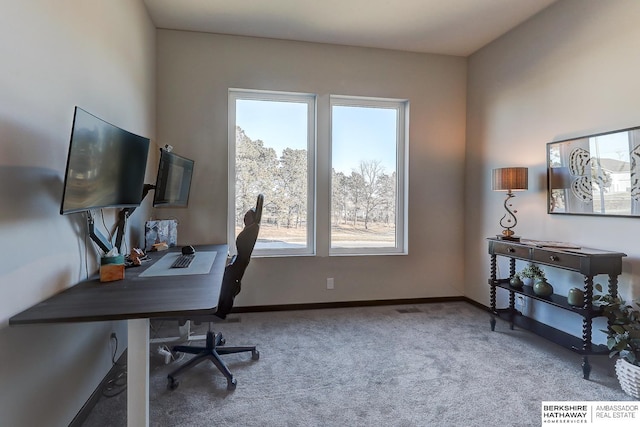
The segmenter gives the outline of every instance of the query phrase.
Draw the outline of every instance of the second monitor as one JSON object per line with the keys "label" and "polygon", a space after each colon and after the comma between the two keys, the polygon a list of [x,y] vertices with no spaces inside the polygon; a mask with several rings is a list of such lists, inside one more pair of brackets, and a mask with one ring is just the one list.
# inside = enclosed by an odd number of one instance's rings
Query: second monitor
{"label": "second monitor", "polygon": [[194,161],[175,154],[165,149],[161,149],[161,155],[158,168],[158,172],[154,194],[153,207],[186,207],[188,203],[194,165]]}

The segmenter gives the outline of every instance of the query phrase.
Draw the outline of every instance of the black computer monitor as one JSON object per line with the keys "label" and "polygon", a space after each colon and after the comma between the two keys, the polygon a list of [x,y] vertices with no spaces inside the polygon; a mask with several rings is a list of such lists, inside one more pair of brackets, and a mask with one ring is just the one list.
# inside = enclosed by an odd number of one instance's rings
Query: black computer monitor
{"label": "black computer monitor", "polygon": [[76,106],[67,160],[60,214],[68,214],[108,207],[138,207],[142,200],[145,173],[150,140],[127,131],[109,123]]}
{"label": "black computer monitor", "polygon": [[163,148],[161,154],[155,188],[153,204],[154,207],[187,207],[188,203],[194,166],[194,161],[183,157]]}

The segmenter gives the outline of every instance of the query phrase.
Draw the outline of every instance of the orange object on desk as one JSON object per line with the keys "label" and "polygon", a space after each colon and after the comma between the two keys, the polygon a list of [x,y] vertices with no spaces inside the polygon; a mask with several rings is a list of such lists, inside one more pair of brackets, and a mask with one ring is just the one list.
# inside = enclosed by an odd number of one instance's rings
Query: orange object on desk
{"label": "orange object on desk", "polygon": [[125,268],[124,263],[124,256],[118,255],[119,256],[107,257],[101,257],[100,276],[100,282],[106,282],[115,281],[124,279],[124,272]]}

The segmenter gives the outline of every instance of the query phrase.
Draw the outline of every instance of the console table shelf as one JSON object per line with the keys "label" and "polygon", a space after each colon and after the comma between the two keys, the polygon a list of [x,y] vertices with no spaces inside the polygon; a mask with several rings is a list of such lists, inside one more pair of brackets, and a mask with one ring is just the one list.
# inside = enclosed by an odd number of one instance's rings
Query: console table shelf
{"label": "console table shelf", "polygon": [[[496,317],[509,321],[511,330],[517,326],[537,334],[555,343],[575,351],[583,356],[583,375],[585,379],[589,378],[591,367],[588,360],[588,355],[607,354],[608,350],[605,345],[592,345],[592,319],[603,315],[602,309],[592,305],[593,297],[593,277],[602,274],[608,276],[608,293],[613,296],[617,296],[618,277],[622,270],[622,258],[627,254],[588,248],[574,248],[551,246],[539,241],[512,241],[489,237],[489,252],[491,260],[491,276],[488,281],[490,288],[491,331],[495,330]],[[559,268],[580,273],[584,276],[584,304],[580,307],[570,305],[566,297],[556,294],[546,297],[537,296],[530,285],[517,289],[510,286],[510,278],[516,274],[516,260],[521,260],[555,268]],[[526,316],[515,308],[515,294],[581,315],[583,322],[583,333],[581,338],[566,333],[553,327]],[[509,278],[497,278],[497,256],[509,257]],[[505,308],[496,308],[496,288],[507,290],[509,294],[509,306]]]}
{"label": "console table shelf", "polygon": [[[509,284],[509,279],[499,279],[495,285],[496,286],[507,290],[516,294],[520,294],[532,299],[542,301],[548,304],[570,311],[583,315],[584,315],[586,308],[570,305],[567,298],[558,294],[554,294],[548,297],[537,296],[533,291],[533,287],[525,285],[520,289],[513,288]],[[594,318],[602,315],[602,310],[598,307],[592,306],[591,310]]]}
{"label": "console table shelf", "polygon": [[541,322],[539,322],[518,312],[514,314],[507,309],[500,309],[496,315],[507,322],[513,322],[514,325],[532,332],[552,342],[575,352],[581,355],[608,355],[610,350],[604,345],[592,345],[591,349],[587,354],[583,349],[583,340],[577,337],[559,330]]}

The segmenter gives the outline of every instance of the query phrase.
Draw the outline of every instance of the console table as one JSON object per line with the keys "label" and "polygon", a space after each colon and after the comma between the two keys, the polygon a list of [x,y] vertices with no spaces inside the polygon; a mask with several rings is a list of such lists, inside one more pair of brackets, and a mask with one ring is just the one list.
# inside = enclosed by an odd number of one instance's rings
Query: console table
{"label": "console table", "polygon": [[[497,238],[488,238],[488,246],[491,262],[491,276],[488,281],[490,288],[491,331],[495,330],[496,316],[508,321],[512,330],[515,325],[533,332],[551,341],[568,348],[582,355],[583,378],[588,379],[591,369],[588,359],[588,355],[609,353],[606,345],[592,345],[592,319],[602,315],[602,310],[592,305],[593,293],[593,280],[596,275],[608,275],[608,293],[613,296],[617,296],[618,277],[622,270],[622,258],[627,254],[588,248],[564,248],[550,245],[545,247],[545,242],[524,240],[520,241],[510,241]],[[554,294],[549,297],[542,297],[535,294],[532,287],[526,285],[519,289],[511,288],[509,279],[516,274],[516,259],[545,266],[563,269],[580,273],[584,276],[584,306],[576,307],[569,304],[566,297]],[[515,294],[518,294],[581,315],[583,320],[582,337],[578,338],[526,316],[515,308]],[[497,256],[509,257],[509,278],[497,278]],[[496,309],[496,287],[509,291],[509,304],[507,308]]]}

